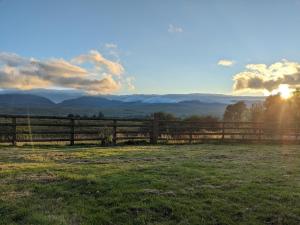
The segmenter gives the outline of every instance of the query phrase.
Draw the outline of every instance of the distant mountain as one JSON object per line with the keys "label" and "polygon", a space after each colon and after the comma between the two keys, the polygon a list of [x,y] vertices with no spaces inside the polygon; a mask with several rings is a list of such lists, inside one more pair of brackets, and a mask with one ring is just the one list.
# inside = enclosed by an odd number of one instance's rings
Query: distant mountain
{"label": "distant mountain", "polygon": [[[177,103],[183,101],[197,100],[198,101],[208,103],[216,103],[231,104],[242,100],[249,104],[262,101],[266,97],[260,96],[240,96],[217,94],[191,93],[193,94],[167,94],[163,95],[153,94],[143,94],[121,95],[100,95],[96,97],[102,97],[111,100],[126,102],[140,102],[152,104],[159,103]],[[76,90],[61,90],[39,89],[30,90],[24,91],[16,90],[10,89],[12,90],[0,90],[0,94],[30,94],[45,97],[56,103],[61,102],[65,100],[72,99],[85,96],[84,92]]]}
{"label": "distant mountain", "polygon": [[[238,101],[245,101],[248,105],[263,101],[264,97],[244,96],[236,96],[212,94],[180,94],[158,95],[112,95],[90,96],[82,96],[80,92],[67,91],[67,95],[62,91],[57,91],[55,100],[59,98],[64,100],[57,102],[52,99],[56,91],[42,90],[24,91],[18,91],[15,93],[1,90],[3,94],[0,94],[0,113],[5,114],[22,114],[29,113],[37,115],[58,115],[62,116],[70,114],[90,115],[97,114],[101,111],[105,116],[124,117],[142,117],[147,116],[155,112],[161,111],[171,113],[183,117],[193,115],[211,115],[221,117],[227,105],[232,104]],[[42,93],[45,97],[48,92],[49,98],[27,93],[37,93]]]}
{"label": "distant mountain", "polygon": [[85,96],[81,97],[73,99],[65,100],[58,104],[58,106],[67,107],[105,107],[118,106],[122,104],[124,104],[125,103],[121,101],[111,100],[102,97],[92,96]]}
{"label": "distant mountain", "polygon": [[205,103],[213,103],[232,104],[238,101],[244,101],[249,104],[258,102],[263,101],[265,97],[259,96],[236,96],[232,95],[214,94],[209,94],[196,93],[192,94],[177,94],[155,95],[118,95],[120,96],[114,95],[110,95],[104,96],[107,98],[113,100],[118,100],[126,102],[132,102],[139,101],[145,103],[176,103],[184,101],[199,101]]}
{"label": "distant mountain", "polygon": [[85,96],[77,98],[64,101],[56,105],[62,109],[71,108],[74,112],[79,110],[86,110],[88,115],[96,110],[103,112],[107,116],[135,117],[147,116],[156,112],[161,111],[165,112],[172,113],[178,116],[189,116],[195,114],[221,116],[225,110],[226,104],[218,103],[210,103],[202,102],[195,100],[178,102],[164,103],[148,103],[148,101],[134,101],[127,102],[115,100],[110,100],[103,97],[91,96]]}
{"label": "distant mountain", "polygon": [[35,95],[47,98],[56,103],[62,102],[63,101],[67,99],[71,99],[83,96],[85,95],[85,93],[81,91],[73,90],[62,90],[42,89],[24,90],[8,89],[6,90],[0,90],[0,95],[3,94],[28,94]]}
{"label": "distant mountain", "polygon": [[51,107],[55,106],[55,103],[54,103],[50,100],[46,98],[34,95],[26,94],[4,94],[0,95],[0,106],[3,107]]}

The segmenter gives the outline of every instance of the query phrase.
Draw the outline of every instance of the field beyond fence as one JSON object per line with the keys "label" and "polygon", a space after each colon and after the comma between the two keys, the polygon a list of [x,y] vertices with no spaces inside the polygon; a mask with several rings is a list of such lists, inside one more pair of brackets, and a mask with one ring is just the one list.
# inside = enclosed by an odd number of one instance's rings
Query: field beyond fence
{"label": "field beyond fence", "polygon": [[62,117],[38,116],[28,116],[0,115],[0,141],[3,143],[11,143],[14,145],[19,142],[66,142],[72,145],[77,142],[88,141],[96,141],[105,144],[115,144],[127,142],[136,142],[141,141],[153,144],[160,143],[196,143],[210,141],[233,141],[274,142],[278,141],[283,142],[299,142],[300,133],[298,124],[261,123],[245,122],[191,122],[176,120],[142,119],[106,118],[84,118]]}

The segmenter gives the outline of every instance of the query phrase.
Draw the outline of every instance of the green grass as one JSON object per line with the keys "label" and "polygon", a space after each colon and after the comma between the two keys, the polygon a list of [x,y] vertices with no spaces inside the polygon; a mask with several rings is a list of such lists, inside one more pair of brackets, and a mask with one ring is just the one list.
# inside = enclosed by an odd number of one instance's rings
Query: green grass
{"label": "green grass", "polygon": [[103,148],[82,146],[68,147],[57,146],[23,147],[0,147],[0,224],[112,224],[116,225],[121,224],[228,224],[300,224],[300,146],[288,145],[284,146],[274,145],[212,145],[205,144],[199,145],[132,146]]}

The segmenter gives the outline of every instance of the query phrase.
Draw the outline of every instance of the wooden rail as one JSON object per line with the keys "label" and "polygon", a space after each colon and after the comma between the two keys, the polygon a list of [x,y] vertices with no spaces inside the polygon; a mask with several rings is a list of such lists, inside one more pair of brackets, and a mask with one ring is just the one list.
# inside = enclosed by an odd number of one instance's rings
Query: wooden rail
{"label": "wooden rail", "polygon": [[0,115],[0,142],[5,143],[11,143],[14,145],[21,142],[67,142],[73,146],[76,142],[89,141],[97,141],[103,144],[116,144],[128,141],[146,141],[155,144],[160,142],[181,143],[192,143],[210,141],[250,141],[261,142],[266,141],[273,142],[277,141],[282,142],[300,142],[300,128],[299,124],[260,123],[244,122],[190,122],[174,120],[159,120],[158,118],[150,119],[98,118],[86,118],[38,116],[30,116]]}

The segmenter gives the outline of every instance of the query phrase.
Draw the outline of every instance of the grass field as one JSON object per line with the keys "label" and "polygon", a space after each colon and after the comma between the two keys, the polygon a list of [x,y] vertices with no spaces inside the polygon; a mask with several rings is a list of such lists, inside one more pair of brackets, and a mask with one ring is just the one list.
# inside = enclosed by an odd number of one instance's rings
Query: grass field
{"label": "grass field", "polygon": [[0,224],[115,224],[229,224],[300,224],[300,146],[288,145],[284,146],[274,145],[208,145],[197,145],[129,146],[104,148],[83,146],[67,147],[60,146],[20,147],[0,147]]}

